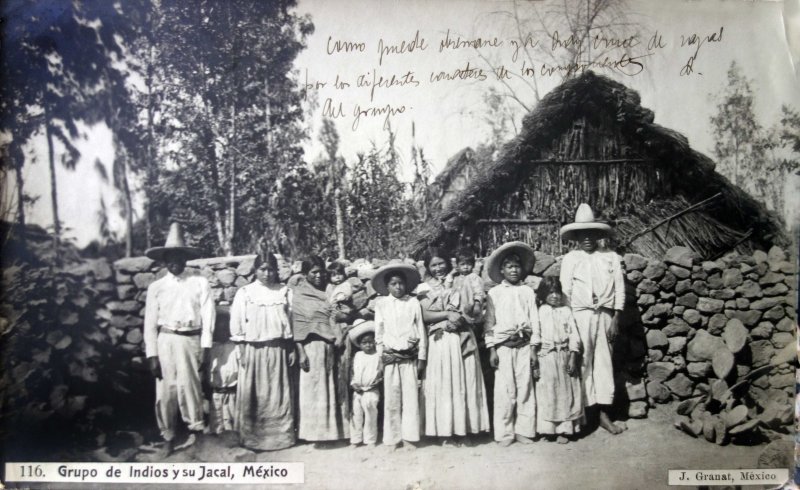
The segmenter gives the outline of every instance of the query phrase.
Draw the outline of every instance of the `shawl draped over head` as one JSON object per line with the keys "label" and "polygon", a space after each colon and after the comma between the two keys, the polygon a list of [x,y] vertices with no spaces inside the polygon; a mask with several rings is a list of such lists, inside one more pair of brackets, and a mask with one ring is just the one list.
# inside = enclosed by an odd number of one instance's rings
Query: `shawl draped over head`
{"label": "shawl draped over head", "polygon": [[336,337],[329,321],[331,310],[325,291],[318,289],[305,280],[301,280],[293,289],[292,311],[294,335],[295,341],[302,342],[307,341],[309,336],[314,335],[332,343]]}

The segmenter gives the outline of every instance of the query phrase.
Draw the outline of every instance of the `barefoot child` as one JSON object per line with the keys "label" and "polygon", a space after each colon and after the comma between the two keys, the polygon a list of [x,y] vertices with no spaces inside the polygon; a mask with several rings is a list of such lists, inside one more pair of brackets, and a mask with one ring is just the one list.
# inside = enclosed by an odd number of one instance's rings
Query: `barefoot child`
{"label": "barefoot child", "polygon": [[353,364],[352,377],[350,385],[353,391],[351,426],[351,445],[357,446],[363,443],[374,447],[377,442],[378,406],[380,398],[379,385],[382,380],[382,371],[380,365],[380,357],[376,351],[374,335],[375,328],[373,322],[359,319],[354,324],[349,334],[349,341],[361,350],[355,353]]}
{"label": "barefoot child", "polygon": [[420,438],[420,423],[418,379],[424,377],[427,353],[427,334],[424,328],[420,303],[417,299],[408,295],[407,291],[414,289],[420,282],[419,272],[414,266],[398,263],[385,265],[377,271],[371,281],[373,287],[380,296],[375,303],[375,338],[384,376],[384,444],[396,447],[403,441],[413,448]]}
{"label": "barefoot child", "polygon": [[540,329],[534,291],[521,281],[532,271],[534,260],[534,249],[521,242],[511,242],[503,245],[493,252],[487,262],[487,274],[498,285],[489,290],[484,328],[486,345],[489,349],[490,365],[496,370],[494,389],[494,439],[502,446],[509,446],[514,440],[523,444],[530,444],[536,433],[536,401],[531,370],[533,355],[531,332]]}
{"label": "barefoot child", "polygon": [[536,361],[534,365],[535,387],[537,399],[537,433],[558,436],[557,443],[568,443],[567,437],[577,433],[580,427],[580,420],[583,415],[582,387],[577,363],[580,349],[580,340],[571,310],[564,305],[560,282],[557,277],[549,276],[543,279],[536,292],[539,315],[538,328],[534,327],[531,340],[537,355],[534,359],[538,362],[538,377]]}
{"label": "barefoot child", "polygon": [[613,401],[614,383],[612,360],[612,345],[617,334],[619,316],[624,307],[625,289],[620,257],[614,252],[598,250],[598,240],[610,236],[611,228],[608,224],[595,221],[593,212],[588,204],[582,203],[576,211],[575,222],[562,227],[560,231],[562,238],[578,242],[579,249],[571,251],[563,257],[560,273],[560,279],[565,296],[575,319],[583,350],[581,370],[585,408],[599,405],[599,425],[612,434],[620,434],[626,427],[612,423],[608,412]]}
{"label": "barefoot child", "polygon": [[230,320],[229,307],[221,305],[217,310],[217,318],[210,355],[209,385],[211,394],[209,424],[210,433],[215,434],[234,430],[234,422],[236,414],[236,396],[239,367],[239,350],[236,343],[231,341],[229,324]]}

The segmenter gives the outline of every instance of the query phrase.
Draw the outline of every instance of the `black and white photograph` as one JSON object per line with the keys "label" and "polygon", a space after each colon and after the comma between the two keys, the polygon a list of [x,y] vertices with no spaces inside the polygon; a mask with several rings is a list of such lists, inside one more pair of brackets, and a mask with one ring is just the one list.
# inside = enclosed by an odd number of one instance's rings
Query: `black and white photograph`
{"label": "black and white photograph", "polygon": [[408,0],[5,0],[0,3],[0,464],[0,488],[76,488],[303,487],[317,489],[513,489],[798,488],[796,441],[800,418],[797,323],[800,216],[800,2],[796,0]]}

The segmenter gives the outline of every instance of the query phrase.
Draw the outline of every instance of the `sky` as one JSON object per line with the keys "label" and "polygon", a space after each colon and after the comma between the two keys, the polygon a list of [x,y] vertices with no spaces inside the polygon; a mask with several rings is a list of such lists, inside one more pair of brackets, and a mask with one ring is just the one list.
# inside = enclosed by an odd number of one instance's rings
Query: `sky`
{"label": "sky", "polygon": [[[513,60],[515,24],[509,21],[512,2],[459,0],[394,2],[365,0],[300,0],[297,11],[311,16],[316,29],[295,64],[299,80],[308,86],[309,100],[308,124],[311,136],[305,147],[309,163],[322,152],[316,134],[324,113],[333,118],[341,137],[341,154],[349,163],[373,144],[386,144],[386,111],[393,112],[388,121],[397,136],[397,147],[405,163],[404,176],[410,176],[411,127],[415,127],[414,144],[423,150],[436,174],[457,151],[486,142],[490,133],[484,96],[491,86],[506,94],[514,92],[529,108],[535,103],[529,77],[522,73],[524,54]],[[640,92],[642,105],[654,111],[656,123],[683,133],[695,149],[712,156],[713,142],[709,119],[716,109],[714,96],[724,88],[728,68],[734,59],[755,88],[757,117],[765,127],[778,122],[782,103],[800,108],[799,62],[800,58],[800,9],[797,2],[724,0],[684,1],[630,0],[627,20],[639,26],[630,51],[642,68],[633,63],[623,69],[628,75],[605,69],[596,70]],[[101,198],[110,207],[117,197],[109,184],[101,182],[94,167],[98,159],[110,172],[113,155],[110,131],[102,125],[84,129],[84,137],[75,142],[83,154],[75,172],[58,167],[59,203],[68,234],[81,246],[97,236],[97,215]],[[30,160],[26,177],[27,192],[41,196],[29,213],[29,221],[48,226],[51,220],[45,139],[39,136],[29,147]],[[548,54],[559,55],[564,49],[558,43],[553,50],[553,37],[531,31],[532,23],[522,23],[522,33],[531,32],[531,43],[539,42],[531,57],[542,96],[558,84],[560,77],[542,75],[542,68],[553,68]],[[530,5],[544,5],[539,2],[519,2],[521,18],[533,16]],[[456,44],[481,38],[483,58],[464,43]],[[501,65],[510,73],[504,86],[493,71]],[[121,233],[124,221],[114,215],[111,226]],[[652,36],[660,34],[660,47],[648,49]],[[430,81],[435,77],[459,75],[465,79]],[[518,122],[525,111],[512,102]],[[610,59],[619,60],[622,49],[611,50]],[[440,44],[447,35],[452,42],[440,51]],[[797,180],[786,183],[797,194]],[[690,73],[684,68],[694,55]],[[610,38],[610,32],[598,33]]]}

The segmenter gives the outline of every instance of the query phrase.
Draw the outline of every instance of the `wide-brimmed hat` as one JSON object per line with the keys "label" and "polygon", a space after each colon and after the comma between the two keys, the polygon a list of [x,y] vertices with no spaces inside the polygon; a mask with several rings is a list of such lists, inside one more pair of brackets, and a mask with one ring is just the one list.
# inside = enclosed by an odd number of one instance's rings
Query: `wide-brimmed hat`
{"label": "wide-brimmed hat", "polygon": [[517,241],[504,243],[494,251],[486,261],[486,270],[490,279],[496,283],[501,283],[504,279],[500,270],[504,259],[511,254],[517,254],[522,262],[521,266],[525,275],[530,274],[533,268],[535,261],[535,257],[533,248],[523,242]]}
{"label": "wide-brimmed hat", "polygon": [[187,259],[199,258],[202,254],[201,249],[194,247],[186,246],[182,227],[180,223],[175,222],[171,224],[166,240],[165,245],[161,247],[153,247],[146,250],[145,255],[150,258],[157,261],[163,261],[164,255],[168,252],[180,252],[186,255]]}
{"label": "wide-brimmed hat", "polygon": [[385,279],[388,273],[399,273],[403,275],[405,279],[407,292],[412,292],[421,281],[420,275],[416,267],[412,265],[403,263],[390,263],[379,268],[371,280],[372,287],[380,295],[388,296],[389,294]]}
{"label": "wide-brimmed hat", "polygon": [[358,341],[360,337],[367,333],[375,333],[375,326],[374,322],[362,319],[355,320],[351,329],[348,333],[348,339],[354,346],[358,347]]}
{"label": "wide-brimmed hat", "polygon": [[600,231],[606,234],[610,234],[612,229],[609,224],[595,220],[594,214],[590,206],[586,203],[581,203],[577,209],[575,215],[575,222],[570,224],[564,225],[560,230],[560,235],[566,239],[572,239],[576,231],[587,230],[595,230]]}

